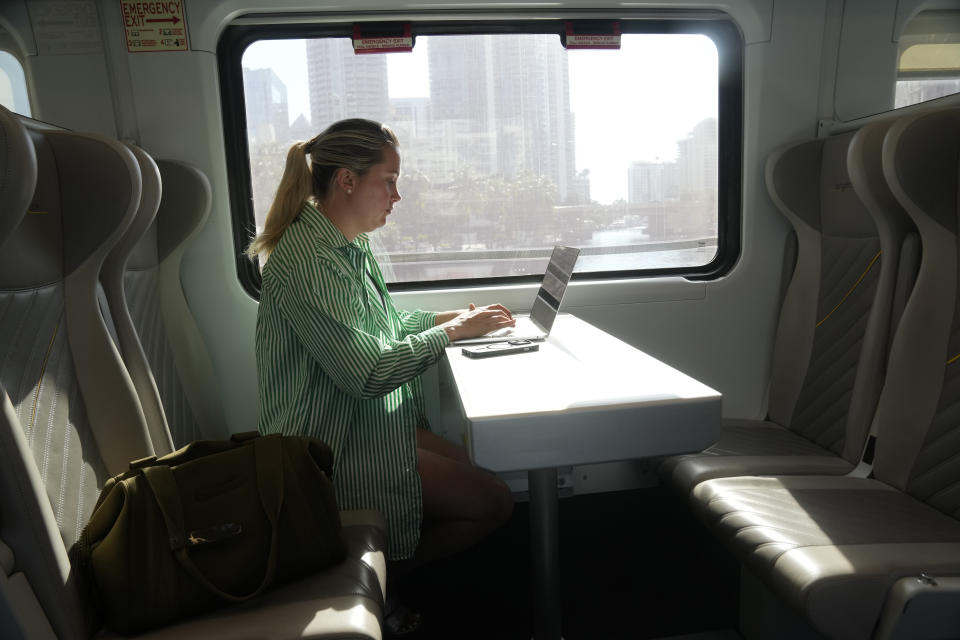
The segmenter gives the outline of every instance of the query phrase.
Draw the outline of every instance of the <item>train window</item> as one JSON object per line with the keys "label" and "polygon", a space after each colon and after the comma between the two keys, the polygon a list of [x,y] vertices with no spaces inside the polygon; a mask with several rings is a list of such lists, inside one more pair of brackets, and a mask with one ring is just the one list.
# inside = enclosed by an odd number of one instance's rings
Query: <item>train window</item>
{"label": "train window", "polygon": [[233,202],[252,203],[237,243],[248,243],[253,227],[261,229],[291,143],[309,138],[337,119],[358,116],[385,122],[399,135],[402,157],[401,196],[387,225],[370,236],[388,281],[396,288],[513,281],[540,277],[553,244],[570,244],[582,248],[576,276],[594,278],[676,273],[710,278],[734,259],[739,246],[730,238],[739,220],[739,163],[740,113],[739,40],[713,22],[698,30],[696,23],[623,23],[619,50],[566,50],[557,31],[525,33],[523,25],[486,33],[445,33],[420,26],[412,53],[356,55],[350,36],[250,39],[240,54],[244,121],[231,131],[245,143],[247,167],[241,177],[251,190]]}
{"label": "train window", "polygon": [[895,102],[897,108],[931,100],[948,95],[960,93],[960,12],[954,11],[923,11],[908,23],[900,40]]}
{"label": "train window", "polygon": [[30,117],[31,113],[29,102],[27,96],[27,89],[24,71],[20,61],[8,52],[0,50],[0,105],[15,113]]}

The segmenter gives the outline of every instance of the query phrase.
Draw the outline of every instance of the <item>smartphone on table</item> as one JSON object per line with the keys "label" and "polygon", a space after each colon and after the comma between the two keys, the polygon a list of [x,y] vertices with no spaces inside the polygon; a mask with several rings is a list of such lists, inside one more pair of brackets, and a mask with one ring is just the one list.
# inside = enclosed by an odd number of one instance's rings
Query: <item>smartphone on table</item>
{"label": "smartphone on table", "polygon": [[475,346],[463,347],[462,352],[464,356],[472,358],[484,358],[517,353],[532,352],[539,350],[539,344],[529,340],[511,340],[502,342],[484,344]]}

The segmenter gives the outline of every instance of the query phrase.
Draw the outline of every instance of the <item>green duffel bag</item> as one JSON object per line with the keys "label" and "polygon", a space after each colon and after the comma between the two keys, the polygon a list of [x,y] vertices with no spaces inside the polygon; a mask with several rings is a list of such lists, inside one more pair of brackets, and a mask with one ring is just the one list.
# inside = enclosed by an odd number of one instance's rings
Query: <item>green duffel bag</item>
{"label": "green duffel bag", "polygon": [[95,597],[110,629],[126,634],[141,632],[233,602],[249,600],[271,585],[281,583],[336,563],[347,554],[331,479],[333,455],[327,444],[315,438],[248,433],[223,441],[198,441],[166,456],[132,462],[130,470],[107,481],[92,515],[80,537],[76,551],[80,568],[95,587]]}

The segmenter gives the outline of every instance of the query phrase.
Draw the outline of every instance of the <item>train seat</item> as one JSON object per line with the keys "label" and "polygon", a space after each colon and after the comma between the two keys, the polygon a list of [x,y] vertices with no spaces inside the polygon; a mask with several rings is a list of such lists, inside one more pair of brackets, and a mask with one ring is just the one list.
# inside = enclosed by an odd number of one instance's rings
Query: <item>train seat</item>
{"label": "train seat", "polygon": [[[17,116],[0,106],[0,251],[8,236],[17,228],[27,211],[36,186],[37,172],[37,159],[31,139]],[[4,540],[3,536],[10,535],[10,528],[0,526],[0,614],[0,628],[7,629],[29,626],[51,633],[49,625],[43,626],[44,616],[37,602],[36,595],[17,561],[14,551]],[[16,450],[0,433],[0,486],[9,486],[10,477],[17,466],[15,456],[9,455]],[[0,423],[12,422],[15,418],[13,408],[0,383]],[[7,518],[6,509],[16,507],[0,507],[0,518]],[[30,492],[31,487],[23,487],[24,493]],[[0,314],[6,307],[0,302]],[[7,297],[0,292],[0,300]]]}
{"label": "train seat", "polygon": [[960,108],[902,117],[891,126],[882,146],[882,164],[891,190],[917,225],[922,247],[920,270],[891,345],[888,371],[873,424],[877,437],[872,477],[792,476],[717,478],[698,484],[692,492],[699,510],[731,544],[746,567],[790,609],[801,613],[816,631],[830,638],[909,637],[960,637],[960,620],[956,615],[960,601],[960,423],[956,418],[960,392],[960,305],[958,174],[960,170]]}
{"label": "train seat", "polygon": [[157,379],[163,380],[163,375],[155,376],[141,343],[140,336],[131,318],[131,313],[124,301],[128,259],[138,238],[142,237],[155,218],[161,195],[161,178],[155,162],[144,150],[132,145],[127,145],[139,164],[141,175],[141,196],[136,215],[127,230],[108,254],[100,273],[100,306],[136,390],[156,455],[163,455],[175,449],[157,385]]}
{"label": "train seat", "polygon": [[145,172],[157,188],[146,190],[137,221],[116,248],[105,266],[101,276],[112,313],[124,328],[120,336],[127,335],[128,365],[144,373],[138,376],[144,382],[137,387],[148,416],[164,427],[155,444],[176,448],[201,438],[226,438],[230,433],[220,404],[209,357],[184,295],[180,278],[182,256],[190,239],[207,218],[211,200],[211,190],[205,175],[195,168],[173,161],[154,161],[148,153],[133,147],[143,165],[150,167]]}
{"label": "train seat", "polygon": [[125,277],[127,288],[127,302],[136,321],[138,332],[144,343],[152,345],[148,350],[151,365],[159,375],[161,392],[176,447],[198,437],[220,437],[229,431],[214,381],[213,367],[181,285],[182,257],[190,241],[206,221],[210,209],[211,191],[208,179],[199,169],[180,162],[162,159],[157,162],[164,188],[156,220],[134,249]]}
{"label": "train seat", "polygon": [[709,478],[748,475],[781,474],[844,474],[853,470],[861,458],[882,381],[894,309],[910,279],[900,270],[902,248],[916,243],[907,217],[886,188],[878,154],[870,151],[881,140],[890,122],[878,123],[855,132],[790,145],[771,154],[766,167],[767,187],[775,203],[792,226],[797,238],[797,259],[781,310],[775,341],[766,420],[725,420],[719,441],[699,454],[667,458],[659,469],[664,482],[686,495],[698,483]]}
{"label": "train seat", "polygon": [[14,637],[87,638],[93,631],[68,553],[83,528],[107,476],[123,470],[130,459],[152,449],[132,387],[99,314],[96,301],[97,275],[107,251],[131,221],[140,195],[138,163],[123,145],[105,138],[50,130],[40,123],[24,123],[33,144],[37,165],[36,188],[27,215],[4,208],[0,212],[6,228],[10,216],[17,216],[16,228],[3,243],[0,261],[0,381],[3,409],[0,413],[0,451],[3,457],[0,485],[0,535],[12,554],[13,566],[35,595],[30,614],[4,630]]}
{"label": "train seat", "polygon": [[[6,235],[0,255],[0,529],[0,560],[4,569],[0,587],[0,617],[4,637],[76,639],[111,635],[97,628],[69,554],[91,512],[105,479],[127,468],[128,461],[155,452],[133,384],[100,312],[97,293],[99,273],[111,250],[134,221],[141,199],[141,164],[126,146],[104,137],[70,132],[20,118],[36,158],[36,187],[22,207],[0,208],[0,228]],[[230,607],[157,633],[176,633],[177,637],[214,637],[211,628],[228,638],[255,628],[268,638],[340,637],[381,638],[384,523],[378,513],[350,511],[343,516],[350,554],[343,563],[238,607]],[[29,180],[29,162],[9,166],[24,167],[22,180]]]}

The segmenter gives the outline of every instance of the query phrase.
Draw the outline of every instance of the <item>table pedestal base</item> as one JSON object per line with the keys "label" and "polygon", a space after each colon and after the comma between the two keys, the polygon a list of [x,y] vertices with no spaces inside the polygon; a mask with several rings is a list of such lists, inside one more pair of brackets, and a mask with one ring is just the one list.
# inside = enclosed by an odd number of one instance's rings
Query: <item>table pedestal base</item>
{"label": "table pedestal base", "polygon": [[561,619],[559,573],[557,468],[528,470],[528,480],[533,589],[535,615],[534,640],[561,640]]}

